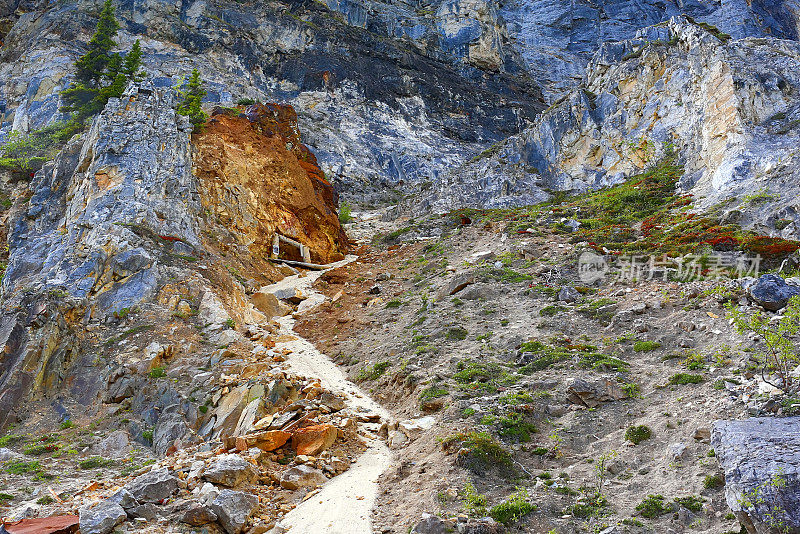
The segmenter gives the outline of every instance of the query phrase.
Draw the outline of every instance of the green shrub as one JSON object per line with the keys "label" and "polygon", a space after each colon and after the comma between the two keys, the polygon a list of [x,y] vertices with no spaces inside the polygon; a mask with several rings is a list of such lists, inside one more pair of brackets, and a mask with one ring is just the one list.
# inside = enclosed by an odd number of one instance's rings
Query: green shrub
{"label": "green shrub", "polygon": [[535,425],[525,420],[524,415],[514,412],[509,412],[508,414],[500,418],[498,422],[499,427],[498,434],[507,438],[513,438],[520,442],[530,442],[532,433],[538,432]]}
{"label": "green shrub", "polygon": [[696,513],[701,511],[703,507],[703,499],[699,497],[695,496],[688,496],[686,497],[675,498],[674,502],[683,507],[691,511]]}
{"label": "green shrub", "polygon": [[460,341],[466,339],[468,335],[468,331],[461,327],[454,327],[447,330],[446,337],[449,340],[453,340]]}
{"label": "green shrub", "polygon": [[566,512],[569,513],[578,518],[587,518],[600,516],[607,505],[607,500],[604,495],[597,493],[592,493],[592,494],[585,496],[582,502],[577,503],[567,508]]}
{"label": "green shrub", "polygon": [[0,492],[0,504],[1,504],[5,501],[9,501],[14,499],[14,495],[6,493]]}
{"label": "green shrub", "polygon": [[53,443],[37,443],[28,446],[23,450],[24,454],[31,456],[39,456],[57,451],[61,447],[57,444]]}
{"label": "green shrub", "polygon": [[20,475],[22,474],[39,473],[42,469],[40,463],[37,461],[32,461],[12,460],[5,463],[5,471],[11,474],[16,474]]}
{"label": "green shrub", "polygon": [[724,478],[720,475],[707,475],[704,480],[703,485],[705,489],[715,489],[724,486]]}
{"label": "green shrub", "polygon": [[22,441],[25,439],[23,436],[14,434],[8,434],[0,438],[0,447],[6,447],[11,444]]}
{"label": "green shrub", "polygon": [[761,350],[752,355],[762,368],[762,375],[768,372],[774,372],[782,385],[781,389],[790,396],[800,390],[800,382],[791,374],[800,362],[800,354],[795,338],[800,329],[800,297],[795,296],[790,299],[788,304],[777,321],[773,321],[770,315],[758,312],[749,316],[731,304],[728,307],[730,313],[728,317],[732,320],[738,332],[742,334],[748,333],[753,334],[766,345],[766,350]]}
{"label": "green shrub", "polygon": [[250,98],[241,98],[236,101],[236,105],[241,106],[247,106],[255,104],[256,102],[254,99]]}
{"label": "green shrub", "polygon": [[47,505],[51,504],[55,502],[55,499],[51,496],[50,495],[46,495],[46,496],[41,497],[35,502],[40,505]]}
{"label": "green shrub", "polygon": [[402,303],[402,301],[398,299],[393,299],[393,300],[388,301],[384,308],[391,309],[395,309],[401,307]]}
{"label": "green shrub", "polygon": [[489,434],[485,432],[469,432],[465,433],[460,433],[450,436],[443,441],[443,445],[447,448],[457,443],[466,451],[467,465],[473,468],[489,468],[494,467],[509,468],[513,465],[510,453],[498,442]]}
{"label": "green shrub", "polygon": [[4,168],[12,171],[29,173],[34,172],[41,168],[44,163],[52,159],[66,142],[76,133],[83,129],[83,125],[75,121],[71,121],[56,123],[28,133],[12,132],[8,135],[0,148],[0,168]]}
{"label": "green shrub", "polygon": [[353,220],[352,213],[352,208],[347,202],[342,202],[339,208],[339,212],[338,217],[341,224],[347,224]]}
{"label": "green shrub", "polygon": [[663,496],[659,494],[653,495],[651,494],[636,506],[636,511],[638,511],[643,518],[653,519],[659,517],[672,511],[672,508],[670,504],[665,505],[665,500]]}
{"label": "green shrub", "polygon": [[152,430],[146,430],[148,431],[143,431],[142,435],[143,439],[151,444],[152,444],[154,434]]}
{"label": "green shrub", "polygon": [[355,379],[358,382],[362,382],[368,380],[376,380],[380,378],[391,365],[391,361],[386,361],[382,362],[378,362],[369,367],[360,369]]}
{"label": "green shrub", "polygon": [[468,516],[475,517],[486,517],[487,509],[488,500],[486,496],[479,493],[476,489],[473,484],[468,482],[464,487],[462,494],[462,498],[464,501],[464,506]]}
{"label": "green shrub", "polygon": [[524,488],[520,488],[513,493],[503,502],[492,507],[489,512],[490,516],[497,521],[505,525],[513,523],[535,510],[536,506],[528,501],[528,493]]}
{"label": "green shrub", "polygon": [[703,370],[706,366],[706,362],[705,357],[698,353],[691,353],[686,356],[686,358],[680,362],[683,366],[690,370]]}
{"label": "green shrub", "polygon": [[433,384],[427,388],[423,389],[419,396],[420,401],[424,402],[433,399],[443,397],[449,394],[449,392],[446,388]]}
{"label": "green shrub", "polygon": [[659,342],[651,341],[636,341],[633,347],[634,351],[639,352],[648,352],[653,351],[658,349],[662,346]]}
{"label": "green shrub", "polygon": [[154,379],[159,378],[165,377],[166,376],[165,367],[161,366],[157,366],[159,367],[154,367],[149,373],[149,377]]}
{"label": "green shrub", "polygon": [[539,310],[539,315],[543,317],[552,317],[564,311],[567,311],[567,308],[557,305],[549,305]]}
{"label": "green shrub", "polygon": [[700,375],[685,373],[677,373],[671,376],[668,383],[671,385],[680,385],[695,384],[703,382],[704,378]]}
{"label": "green shrub", "polygon": [[85,470],[103,467],[113,464],[113,460],[108,460],[98,456],[93,456],[89,458],[81,461],[77,465],[81,468],[79,469]]}
{"label": "green shrub", "polygon": [[625,435],[625,439],[637,445],[643,441],[644,441],[652,437],[652,432],[650,428],[645,425],[641,425],[637,426],[631,426],[626,430]]}

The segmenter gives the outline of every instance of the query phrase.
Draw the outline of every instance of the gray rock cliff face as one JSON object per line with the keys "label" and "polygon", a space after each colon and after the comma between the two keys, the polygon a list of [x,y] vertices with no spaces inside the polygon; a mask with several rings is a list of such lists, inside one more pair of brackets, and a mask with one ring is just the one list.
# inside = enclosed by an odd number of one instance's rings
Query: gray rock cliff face
{"label": "gray rock cliff face", "polygon": [[71,394],[80,402],[92,402],[110,369],[96,369],[95,352],[80,349],[81,332],[90,321],[97,323],[151,301],[166,279],[186,276],[164,259],[176,254],[193,254],[200,249],[197,226],[199,207],[196,179],[192,176],[189,143],[191,124],[175,112],[176,96],[173,90],[131,89],[122,99],[113,99],[88,131],[72,139],[58,157],[38,171],[29,188],[34,192],[25,209],[11,219],[8,241],[10,253],[3,285],[3,311],[0,336],[6,352],[0,363],[0,426],[11,415],[12,409],[33,390],[46,390],[55,395],[63,383],[69,381]]}
{"label": "gray rock cliff face", "polygon": [[755,418],[739,421],[718,421],[714,423],[712,434],[712,445],[725,475],[725,494],[727,503],[750,534],[764,534],[778,531],[797,532],[800,528],[800,438],[798,431],[800,417],[781,418]]}
{"label": "gray rock cliff face", "polygon": [[196,182],[192,175],[189,148],[190,123],[175,112],[175,94],[170,91],[134,91],[120,99],[111,101],[85,136],[75,140],[59,158],[45,166],[31,185],[35,193],[26,212],[15,224],[9,236],[10,258],[3,284],[4,295],[9,298],[21,287],[32,289],[60,289],[77,298],[96,297],[102,310],[110,312],[135,305],[153,290],[157,276],[152,255],[146,248],[149,235],[166,237],[178,247],[190,251],[199,244],[194,217],[200,210]]}
{"label": "gray rock cliff face", "polygon": [[[680,187],[700,198],[705,207],[728,200],[727,209],[744,224],[779,233],[773,228],[778,218],[793,221],[779,231],[785,237],[797,236],[796,203],[800,161],[797,154],[800,71],[800,45],[795,41],[755,38],[728,41],[681,17],[641,31],[636,39],[604,44],[589,63],[582,88],[572,91],[537,118],[533,127],[496,145],[463,166],[443,176],[431,206],[440,211],[463,206],[503,207],[528,204],[548,198],[547,190],[583,191],[616,183],[653,165],[669,151],[676,152],[687,169]],[[758,203],[748,199],[762,191]]]}
{"label": "gray rock cliff face", "polygon": [[[298,110],[305,141],[317,154],[323,169],[344,193],[356,198],[387,197],[386,190],[405,184],[438,183],[442,175],[465,162],[488,146],[527,127],[543,107],[542,93],[550,103],[576,84],[594,55],[607,42],[635,38],[639,30],[683,13],[717,26],[735,38],[772,36],[787,39],[797,39],[798,0],[650,1],[556,2],[552,0],[498,2],[483,0],[441,0],[415,5],[393,0],[375,1],[329,0],[323,4],[292,0],[247,4],[201,0],[177,2],[123,0],[116,5],[122,28],[119,45],[126,50],[135,38],[141,38],[147,70],[157,86],[171,86],[197,66],[211,86],[208,101],[229,104],[242,97],[291,102]],[[12,129],[25,131],[59,119],[58,91],[70,82],[71,64],[82,53],[93,28],[98,5],[88,0],[51,4],[14,0],[0,10],[0,19],[6,20],[0,57],[0,97],[8,111],[0,129],[0,139]],[[521,196],[527,201],[541,198],[535,191]]]}

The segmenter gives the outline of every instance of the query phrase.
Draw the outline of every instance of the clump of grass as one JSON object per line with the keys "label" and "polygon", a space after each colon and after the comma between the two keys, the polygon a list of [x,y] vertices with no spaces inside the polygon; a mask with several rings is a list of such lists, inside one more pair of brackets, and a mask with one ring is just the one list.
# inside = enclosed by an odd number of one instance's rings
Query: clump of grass
{"label": "clump of grass", "polygon": [[161,366],[157,367],[154,367],[149,373],[149,377],[154,379],[161,378],[165,377],[166,375],[165,367]]}
{"label": "clump of grass", "polygon": [[567,311],[567,308],[557,305],[549,305],[539,310],[539,315],[543,317],[552,317],[562,312]]}
{"label": "clump of grass", "polygon": [[24,441],[25,438],[23,436],[14,434],[10,434],[0,437],[0,447],[7,447],[12,444],[19,442]]}
{"label": "clump of grass", "polygon": [[513,384],[516,380],[514,376],[497,363],[484,361],[460,361],[456,367],[457,371],[454,373],[453,378],[466,389],[492,392],[496,391],[498,386],[505,386]]}
{"label": "clump of grass", "polygon": [[24,474],[34,474],[42,471],[39,461],[12,460],[5,463],[5,471],[11,474],[15,474],[19,475]]}
{"label": "clump of grass", "polygon": [[446,339],[450,340],[461,341],[466,339],[468,335],[468,331],[461,327],[454,327],[447,330]]}
{"label": "clump of grass", "polygon": [[0,504],[2,504],[6,501],[9,501],[14,499],[14,495],[8,493],[0,492]]}
{"label": "clump of grass", "polygon": [[625,439],[637,445],[642,442],[652,437],[652,432],[650,428],[645,425],[641,425],[637,426],[629,426],[625,433]]}
{"label": "clump of grass", "polygon": [[706,360],[701,354],[694,352],[688,353],[685,359],[680,362],[685,367],[690,370],[703,370],[706,366]]}
{"label": "clump of grass", "polygon": [[79,462],[78,463],[79,468],[83,470],[93,469],[108,466],[114,463],[113,461],[97,456],[93,456]]}
{"label": "clump of grass", "polygon": [[650,352],[658,349],[661,347],[661,343],[653,341],[636,341],[633,347],[634,351],[639,352]]}
{"label": "clump of grass", "polygon": [[527,491],[523,488],[518,488],[515,492],[510,495],[505,501],[492,507],[489,512],[490,516],[497,521],[507,526],[515,522],[536,509],[536,506],[528,501],[529,497]]}
{"label": "clump of grass", "polygon": [[672,511],[672,506],[668,504],[665,504],[665,498],[659,494],[651,494],[637,505],[635,509],[643,517],[650,519],[657,518]]}
{"label": "clump of grass", "polygon": [[466,432],[450,436],[443,441],[444,448],[449,449],[455,446],[459,446],[459,461],[469,469],[478,472],[493,468],[509,469],[513,466],[511,454],[487,432]]}
{"label": "clump of grass", "polygon": [[667,383],[670,385],[678,385],[697,384],[703,382],[704,378],[700,375],[685,373],[680,372],[672,375]]}
{"label": "clump of grass", "polygon": [[437,398],[443,397],[449,394],[449,392],[447,388],[434,384],[426,388],[422,391],[419,396],[419,400],[423,402]]}
{"label": "clump of grass", "polygon": [[499,418],[498,423],[499,427],[498,434],[506,438],[513,438],[520,442],[529,442],[531,439],[531,434],[537,432],[536,426],[532,423],[528,422],[522,414],[514,412],[511,412]]}
{"label": "clump of grass", "polygon": [[390,309],[395,309],[401,307],[402,303],[402,301],[398,299],[393,299],[386,303],[385,308]]}
{"label": "clump of grass", "polygon": [[683,507],[691,511],[696,513],[701,511],[703,506],[703,499],[699,497],[695,496],[689,496],[685,497],[674,498],[674,502]]}
{"label": "clump of grass", "polygon": [[386,371],[391,366],[391,362],[387,360],[388,361],[378,362],[369,367],[362,367],[359,371],[355,378],[356,381],[361,382],[369,380],[378,380]]}
{"label": "clump of grass", "polygon": [[24,454],[31,456],[39,456],[57,451],[61,447],[57,444],[53,443],[38,443],[30,445],[23,450]]}
{"label": "clump of grass", "polygon": [[461,495],[464,502],[464,507],[467,514],[472,517],[485,517],[487,513],[487,508],[488,500],[486,496],[478,492],[472,483],[467,482],[464,487]]}
{"label": "clump of grass", "polygon": [[533,402],[533,397],[529,394],[525,392],[518,392],[514,393],[510,393],[503,396],[498,399],[501,404],[508,405],[517,406],[519,405]]}

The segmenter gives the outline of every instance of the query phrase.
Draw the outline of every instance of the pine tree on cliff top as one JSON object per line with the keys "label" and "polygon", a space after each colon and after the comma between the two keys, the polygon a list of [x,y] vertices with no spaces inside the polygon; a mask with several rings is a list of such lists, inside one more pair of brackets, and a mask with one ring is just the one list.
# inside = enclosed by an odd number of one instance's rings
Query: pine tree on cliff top
{"label": "pine tree on cliff top", "polygon": [[89,43],[89,51],[75,63],[77,81],[89,87],[95,87],[101,84],[102,80],[113,57],[119,55],[111,53],[112,48],[117,45],[114,39],[119,29],[119,24],[116,19],[111,0],[106,0],[100,15],[95,33]]}
{"label": "pine tree on cliff top", "polygon": [[120,27],[110,0],[106,0],[100,15],[95,33],[89,43],[89,51],[76,61],[76,82],[61,93],[65,104],[62,110],[68,112],[74,112],[73,119],[81,123],[87,118],[103,110],[109,98],[121,96],[130,81],[141,79],[145,73],[140,72],[142,51],[138,39],[124,58],[118,53],[110,51],[117,45],[114,39]]}
{"label": "pine tree on cliff top", "polygon": [[207,118],[207,114],[201,109],[202,99],[207,93],[205,89],[198,70],[194,69],[191,76],[186,84],[184,89],[179,90],[183,97],[182,101],[178,107],[178,113],[189,117],[190,121],[194,126],[194,132],[200,131]]}

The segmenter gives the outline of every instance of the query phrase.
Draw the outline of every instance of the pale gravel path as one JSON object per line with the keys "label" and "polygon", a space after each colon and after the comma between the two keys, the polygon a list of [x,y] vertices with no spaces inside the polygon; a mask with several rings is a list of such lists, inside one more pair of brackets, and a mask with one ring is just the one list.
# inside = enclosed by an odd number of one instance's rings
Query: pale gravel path
{"label": "pale gravel path", "polygon": [[[327,482],[318,493],[302,503],[284,517],[280,522],[292,534],[372,534],[371,513],[377,496],[379,476],[390,467],[393,457],[386,444],[381,439],[366,439],[367,448],[348,470]],[[339,367],[309,342],[296,334],[293,329],[295,322],[293,317],[287,316],[278,320],[281,326],[280,333],[293,336],[293,340],[277,343],[276,350],[287,348],[292,351],[288,356],[287,362],[294,373],[317,378],[326,389],[343,394],[350,410],[378,413],[384,421],[391,417],[386,410],[348,380]],[[312,272],[303,277],[291,276],[278,283],[283,287],[295,287],[310,296],[298,306],[298,313],[302,314],[324,302],[324,297],[310,287],[323,272]],[[334,269],[354,260],[355,256],[350,256],[345,260],[334,265]]]}

